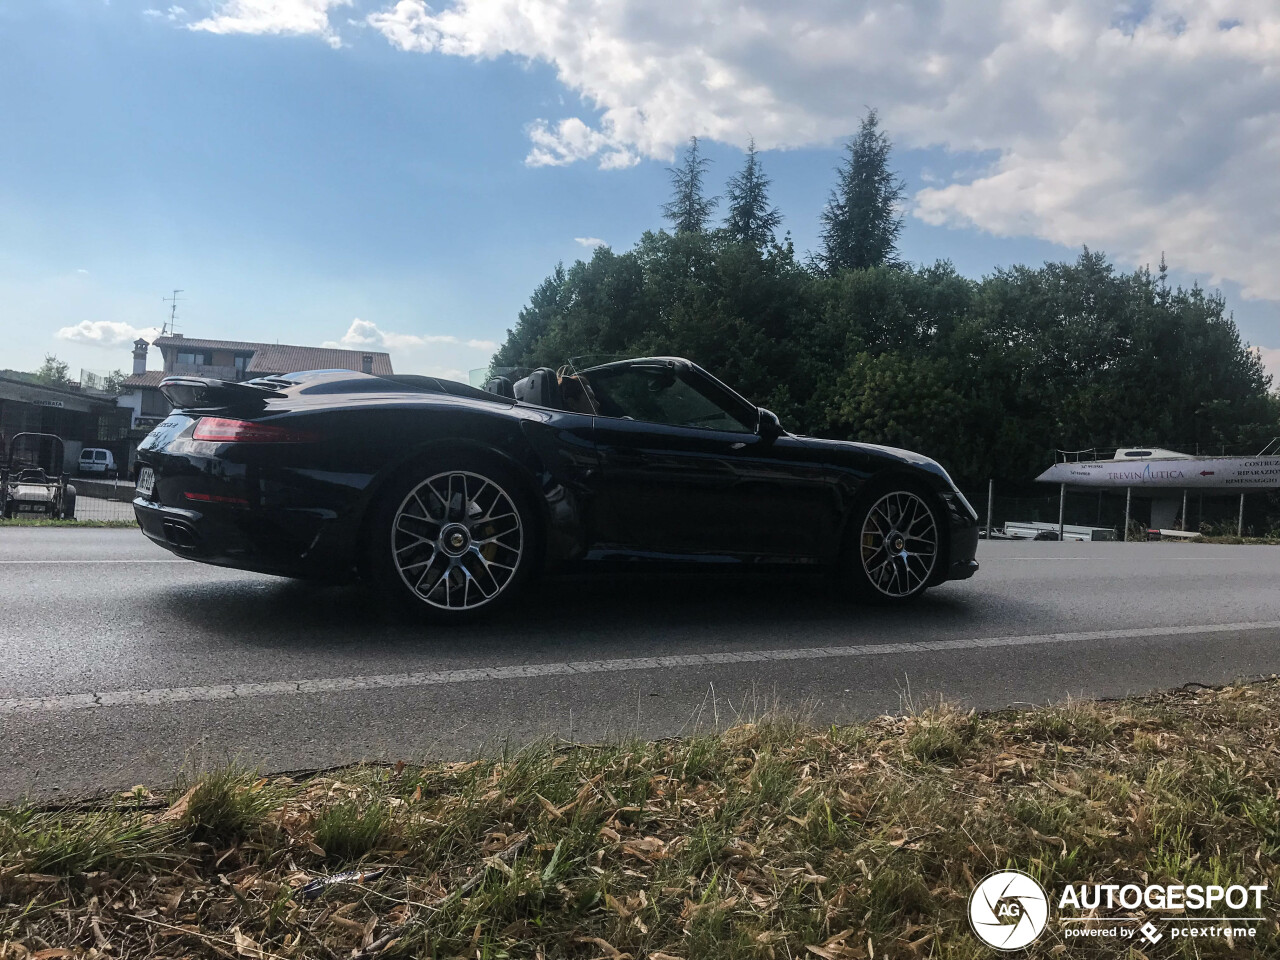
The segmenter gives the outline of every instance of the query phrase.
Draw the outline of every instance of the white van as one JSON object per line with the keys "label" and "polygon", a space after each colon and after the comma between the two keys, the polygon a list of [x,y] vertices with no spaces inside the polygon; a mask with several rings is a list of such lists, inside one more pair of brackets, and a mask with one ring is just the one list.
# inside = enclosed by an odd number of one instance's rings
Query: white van
{"label": "white van", "polygon": [[79,475],[100,474],[105,478],[116,479],[118,475],[118,468],[111,451],[101,448],[84,448],[81,452],[78,464],[78,471]]}

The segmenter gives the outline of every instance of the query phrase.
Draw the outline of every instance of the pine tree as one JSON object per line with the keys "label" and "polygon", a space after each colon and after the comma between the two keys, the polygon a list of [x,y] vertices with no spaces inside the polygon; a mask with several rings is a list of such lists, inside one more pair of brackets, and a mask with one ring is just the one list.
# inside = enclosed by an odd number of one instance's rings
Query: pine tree
{"label": "pine tree", "polygon": [[703,182],[710,160],[699,155],[698,137],[691,137],[682,162],[676,167],[668,168],[673,188],[672,199],[662,207],[663,214],[674,226],[676,233],[703,233],[718,202],[718,197],[705,197],[703,193]]}
{"label": "pine tree", "polygon": [[729,180],[726,191],[729,209],[724,225],[729,234],[737,241],[760,250],[775,242],[775,229],[780,225],[782,218],[778,209],[769,205],[768,189],[772,180],[764,175],[758,159],[754,138],[749,143],[745,164],[742,169]]}
{"label": "pine tree", "polygon": [[904,193],[905,183],[888,167],[892,144],[880,129],[877,112],[871,109],[862,121],[858,134],[847,143],[847,158],[838,170],[838,181],[821,216],[823,249],[818,259],[830,273],[846,268],[862,268],[897,264],[896,243],[904,222],[895,209]]}

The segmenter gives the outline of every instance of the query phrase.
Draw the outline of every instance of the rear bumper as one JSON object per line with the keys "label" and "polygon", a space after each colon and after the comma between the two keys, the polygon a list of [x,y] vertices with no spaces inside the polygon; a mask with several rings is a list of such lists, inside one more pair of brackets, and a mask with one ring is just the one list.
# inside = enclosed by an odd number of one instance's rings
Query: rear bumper
{"label": "rear bumper", "polygon": [[319,535],[303,536],[289,517],[273,516],[269,511],[222,508],[201,511],[162,505],[138,496],[133,502],[135,516],[144,535],[179,556],[210,564],[290,577],[311,577],[335,580],[348,579],[351,571],[328,550],[318,550]]}

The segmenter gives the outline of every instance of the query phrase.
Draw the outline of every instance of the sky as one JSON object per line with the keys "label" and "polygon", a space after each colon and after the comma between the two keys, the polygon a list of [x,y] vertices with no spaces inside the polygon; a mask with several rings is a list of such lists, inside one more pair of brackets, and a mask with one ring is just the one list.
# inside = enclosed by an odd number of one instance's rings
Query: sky
{"label": "sky", "polygon": [[1274,0],[693,0],[672,4],[621,0],[191,0],[0,0],[0,367],[35,369],[52,352],[78,370],[130,369],[132,340],[153,335],[169,311],[162,298],[181,288],[177,330],[187,336],[389,349],[397,371],[461,377],[486,362],[536,285],[560,263],[587,257],[598,242],[622,251],[661,222],[670,165],[689,136],[702,137],[714,190],[737,169],[752,136],[798,251],[812,251],[842,145],[871,106],[896,145],[892,161],[907,184],[900,254],[915,263],[946,259],[974,278],[1001,266],[1075,257],[1083,246],[1108,253],[1123,270],[1168,259],[1174,281],[1222,290],[1245,338],[1280,375],[1280,7]]}

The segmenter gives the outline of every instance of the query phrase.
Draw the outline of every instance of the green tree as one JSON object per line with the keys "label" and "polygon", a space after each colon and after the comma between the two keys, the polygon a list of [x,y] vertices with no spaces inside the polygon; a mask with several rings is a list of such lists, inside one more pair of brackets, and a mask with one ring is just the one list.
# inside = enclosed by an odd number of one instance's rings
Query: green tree
{"label": "green tree", "polygon": [[507,330],[507,337],[491,361],[490,369],[523,366],[531,355],[535,344],[547,331],[562,309],[562,300],[566,279],[563,263],[559,263],[552,274],[536,288],[527,306],[521,309],[515,327]]}
{"label": "green tree", "polygon": [[116,369],[105,375],[103,383],[104,392],[116,394],[120,393],[124,381],[127,377],[122,370]]}
{"label": "green tree", "polygon": [[677,166],[668,168],[672,186],[672,198],[661,207],[664,217],[670,221],[677,233],[703,233],[718,203],[718,197],[707,197],[704,193],[704,178],[711,159],[700,156],[698,137],[691,137],[683,158]]}
{"label": "green tree", "polygon": [[51,386],[69,386],[72,382],[68,375],[69,367],[68,363],[60,360],[55,355],[46,354],[42,365],[35,374],[40,383]]}
{"label": "green tree", "polygon": [[896,243],[904,222],[896,209],[906,185],[889,167],[892,143],[880,129],[877,112],[871,109],[861,122],[859,132],[846,144],[846,158],[837,171],[837,182],[821,215],[823,248],[817,259],[829,274],[848,268],[856,269],[896,264]]}
{"label": "green tree", "polygon": [[726,192],[729,212],[723,225],[731,238],[761,251],[775,242],[775,231],[782,221],[781,211],[770,205],[768,191],[772,179],[764,175],[758,157],[753,137],[749,143],[744,167],[728,181]]}

